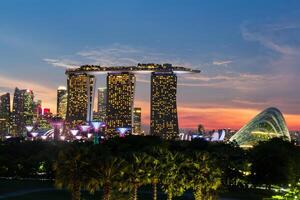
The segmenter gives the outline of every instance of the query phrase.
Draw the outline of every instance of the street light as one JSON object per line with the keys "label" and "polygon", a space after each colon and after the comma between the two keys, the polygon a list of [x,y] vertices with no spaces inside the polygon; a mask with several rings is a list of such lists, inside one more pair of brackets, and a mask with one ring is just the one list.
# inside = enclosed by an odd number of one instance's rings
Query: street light
{"label": "street light", "polygon": [[94,137],[94,144],[99,144],[99,132],[100,128],[101,128],[105,127],[105,123],[103,122],[98,121],[95,121],[91,122],[91,123],[94,129],[94,134],[95,132]]}
{"label": "street light", "polygon": [[47,138],[47,136],[45,135],[43,135],[41,136],[42,140],[46,140]]}
{"label": "street light", "polygon": [[117,128],[116,129],[119,133],[119,137],[125,137],[126,132],[130,130],[130,128],[122,127]]}
{"label": "street light", "polygon": [[88,133],[87,136],[89,140],[93,135],[92,133]]}
{"label": "street light", "polygon": [[55,141],[59,140],[60,130],[63,126],[64,121],[63,120],[62,118],[58,117],[54,117],[50,122],[50,123],[54,130],[54,140],[57,140]]}
{"label": "street light", "polygon": [[38,135],[40,133],[36,132],[32,132],[31,134],[33,138],[34,141],[35,139]]}
{"label": "street light", "polygon": [[26,125],[28,126],[25,126],[25,128],[27,131],[27,137],[31,137],[31,132],[32,132],[34,127],[30,125]]}
{"label": "street light", "polygon": [[71,129],[70,132],[74,138],[77,134],[78,134],[79,130],[75,129]]}
{"label": "street light", "polygon": [[82,138],[82,136],[81,135],[77,135],[76,138],[77,140],[81,140]]}
{"label": "street light", "polygon": [[81,131],[81,132],[84,137],[87,137],[88,135],[88,133],[91,127],[88,125],[81,125],[79,126]]}
{"label": "street light", "polygon": [[5,138],[8,139],[12,138],[12,136],[10,135],[6,135]]}

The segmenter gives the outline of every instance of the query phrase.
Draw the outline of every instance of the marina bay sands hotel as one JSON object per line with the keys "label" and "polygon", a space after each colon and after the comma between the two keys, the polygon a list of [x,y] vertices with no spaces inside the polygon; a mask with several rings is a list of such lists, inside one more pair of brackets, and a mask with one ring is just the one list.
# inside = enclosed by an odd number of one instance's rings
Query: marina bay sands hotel
{"label": "marina bay sands hotel", "polygon": [[99,74],[107,74],[107,87],[106,128],[106,135],[112,137],[118,134],[117,128],[128,128],[129,132],[132,130],[133,118],[133,108],[136,78],[136,74],[145,73],[151,74],[151,111],[150,134],[160,136],[166,139],[171,139],[177,137],[178,133],[178,122],[176,97],[177,91],[177,74],[196,73],[200,73],[200,71],[183,67],[173,66],[170,64],[139,64],[136,66],[122,66],[104,67],[93,65],[85,65],[78,68],[74,68],[66,70],[66,74],[68,78],[67,88],[68,92],[68,99],[66,120],[74,125],[93,121],[94,93],[96,80],[95,76]]}

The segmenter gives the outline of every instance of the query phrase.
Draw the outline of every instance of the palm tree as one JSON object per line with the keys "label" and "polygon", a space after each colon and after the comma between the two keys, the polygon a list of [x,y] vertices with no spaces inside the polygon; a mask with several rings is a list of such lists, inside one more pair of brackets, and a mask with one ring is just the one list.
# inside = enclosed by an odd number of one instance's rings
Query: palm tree
{"label": "palm tree", "polygon": [[153,200],[157,200],[157,187],[160,182],[160,179],[163,168],[163,157],[166,153],[166,149],[159,147],[153,147],[149,152],[149,168],[151,169],[150,172],[150,178],[153,189]]}
{"label": "palm tree", "polygon": [[93,193],[93,192],[101,187],[103,187],[103,200],[110,200],[111,198],[112,187],[113,187],[120,176],[121,171],[124,166],[124,160],[119,157],[112,155],[110,151],[107,149],[105,149],[97,148],[101,151],[97,151],[97,149],[93,152],[92,160],[91,162],[93,167],[92,172],[92,178],[89,179],[88,188],[89,191]]}
{"label": "palm tree", "polygon": [[55,162],[53,167],[55,174],[55,186],[61,189],[61,188],[65,187],[71,191],[72,196],[72,200],[81,200],[81,191],[85,186],[88,180],[89,163],[88,162],[88,148],[85,146],[80,146],[80,144],[73,144],[64,150],[59,153],[58,158]]}
{"label": "palm tree", "polygon": [[123,175],[123,181],[121,187],[121,189],[128,191],[131,191],[131,200],[135,200],[139,199],[137,194],[138,190],[142,185],[150,183],[149,162],[149,157],[146,153],[142,153],[141,152],[137,153],[131,153],[127,159],[126,168],[125,167],[122,173]]}
{"label": "palm tree", "polygon": [[195,153],[191,156],[189,158],[185,164],[186,166],[189,170],[185,170],[185,171],[187,178],[187,183],[194,192],[194,194],[195,200],[209,200],[214,198],[214,194],[215,192],[221,184],[221,171],[220,169],[216,167],[214,160],[210,157],[208,153],[197,153],[199,152]]}
{"label": "palm tree", "polygon": [[167,198],[168,200],[172,200],[174,196],[179,196],[183,194],[185,190],[184,179],[185,179],[180,172],[181,171],[182,163],[184,162],[184,158],[181,154],[177,153],[173,153],[169,151],[165,151],[161,158],[162,168],[162,170],[160,178],[163,191],[167,194]]}

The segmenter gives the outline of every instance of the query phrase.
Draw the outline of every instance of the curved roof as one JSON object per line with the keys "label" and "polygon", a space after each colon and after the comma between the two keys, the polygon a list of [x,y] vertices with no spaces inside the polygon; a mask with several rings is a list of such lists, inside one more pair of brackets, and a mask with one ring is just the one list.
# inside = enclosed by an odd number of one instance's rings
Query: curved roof
{"label": "curved roof", "polygon": [[94,75],[106,73],[122,72],[141,73],[161,72],[166,73],[164,72],[185,73],[198,73],[202,72],[200,70],[196,70],[184,67],[176,66],[171,65],[173,64],[155,64],[153,63],[141,64],[140,63],[136,66],[117,66],[103,67],[99,65],[84,65],[78,68],[71,68],[66,70],[66,74],[80,74],[84,73]]}
{"label": "curved roof", "polygon": [[250,147],[256,144],[260,141],[265,141],[275,137],[279,137],[290,141],[290,135],[284,118],[281,112],[276,108],[272,107],[266,109],[260,113],[255,117],[247,124],[243,127],[235,134],[230,138],[230,141],[234,141],[238,143],[238,145],[246,147]]}

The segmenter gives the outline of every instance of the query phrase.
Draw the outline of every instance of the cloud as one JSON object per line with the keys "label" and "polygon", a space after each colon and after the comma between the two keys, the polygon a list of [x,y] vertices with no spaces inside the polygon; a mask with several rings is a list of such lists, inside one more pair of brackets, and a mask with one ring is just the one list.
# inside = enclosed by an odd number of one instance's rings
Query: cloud
{"label": "cloud", "polygon": [[42,60],[47,63],[56,67],[69,68],[75,68],[80,66],[80,64],[79,63],[75,61],[66,60],[52,59],[46,58]]}
{"label": "cloud", "polygon": [[226,66],[234,61],[230,60],[224,60],[222,61],[213,61],[212,63],[213,65],[222,66]]}
{"label": "cloud", "polygon": [[[242,108],[230,106],[225,108],[224,105],[207,105],[206,103],[202,103],[202,101],[200,105],[188,105],[178,102],[178,113],[180,128],[187,128],[196,129],[198,124],[204,124],[205,128],[210,129],[230,128],[235,129],[239,129],[247,123],[265,108],[260,109],[254,108]],[[142,107],[142,122],[147,125],[150,124],[150,102],[139,100],[135,102],[135,106]],[[300,117],[300,115],[290,114],[284,114],[285,118],[287,122],[289,128],[294,130],[299,128],[298,120]]]}
{"label": "cloud", "polygon": [[298,47],[293,47],[287,44],[283,44],[278,41],[278,42],[274,41],[274,36],[275,32],[293,28],[299,28],[299,26],[278,26],[280,25],[274,26],[273,24],[273,28],[268,27],[271,25],[260,28],[262,29],[257,28],[255,28],[259,30],[253,31],[248,30],[251,29],[244,24],[242,25],[241,26],[241,33],[244,39],[250,41],[256,41],[258,42],[265,47],[271,50],[281,54],[283,55],[298,56],[300,55],[300,48]]}
{"label": "cloud", "polygon": [[69,68],[78,66],[82,64],[92,64],[104,66],[113,66],[136,65],[139,63],[171,63],[174,65],[184,66],[189,67],[193,66],[191,63],[187,62],[180,58],[176,55],[172,55],[167,53],[157,52],[157,50],[153,49],[137,47],[133,47],[128,45],[118,44],[110,44],[112,45],[103,46],[95,48],[87,48],[78,52],[73,55],[65,56],[61,59],[60,58],[56,59],[46,58],[42,60],[48,63],[57,67]]}

